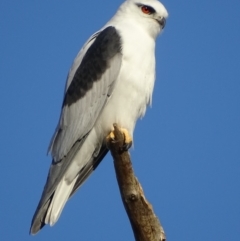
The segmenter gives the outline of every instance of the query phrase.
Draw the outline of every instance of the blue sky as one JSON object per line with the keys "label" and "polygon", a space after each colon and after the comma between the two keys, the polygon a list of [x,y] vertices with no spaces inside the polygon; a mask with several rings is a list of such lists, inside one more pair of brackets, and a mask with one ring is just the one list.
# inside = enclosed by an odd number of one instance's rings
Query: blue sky
{"label": "blue sky", "polygon": [[[156,52],[157,64],[157,76],[153,98],[153,105],[148,110],[144,119],[138,122],[134,137],[134,148],[131,153],[135,172],[143,187],[147,198],[152,204],[163,225],[169,241],[178,240],[190,241],[239,240],[240,232],[240,87],[240,0],[184,1],[164,0],[164,4],[168,10],[170,15],[163,33],[158,39]],[[0,70],[1,134],[0,143],[1,157],[0,236],[3,241],[24,240],[134,240],[131,228],[123,207],[117,185],[111,157],[108,155],[95,172],[67,204],[58,222],[53,228],[45,227],[40,233],[33,237],[28,234],[32,217],[40,197],[46,178],[51,159],[45,153],[59,117],[66,75],[76,54],[90,35],[103,26],[115,12],[122,1],[98,1],[94,0],[82,1],[13,1],[0,0],[0,56],[1,66]]]}

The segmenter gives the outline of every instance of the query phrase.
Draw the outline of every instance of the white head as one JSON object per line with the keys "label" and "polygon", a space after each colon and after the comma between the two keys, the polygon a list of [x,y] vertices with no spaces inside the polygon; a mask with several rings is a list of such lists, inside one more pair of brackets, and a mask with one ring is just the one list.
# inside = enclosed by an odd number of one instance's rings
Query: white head
{"label": "white head", "polygon": [[117,15],[120,15],[117,17],[126,18],[130,20],[131,21],[132,20],[145,29],[152,37],[156,38],[156,37],[161,31],[164,27],[166,22],[166,18],[168,17],[168,13],[165,7],[157,0],[126,0],[120,7],[118,11]]}

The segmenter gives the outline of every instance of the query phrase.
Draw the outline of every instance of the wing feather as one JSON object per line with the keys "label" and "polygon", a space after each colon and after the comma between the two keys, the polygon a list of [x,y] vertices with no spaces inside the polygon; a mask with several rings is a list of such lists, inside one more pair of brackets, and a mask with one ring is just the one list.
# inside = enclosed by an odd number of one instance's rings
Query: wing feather
{"label": "wing feather", "polygon": [[[85,62],[89,67],[97,66],[94,71],[90,70],[85,70],[85,66],[83,66],[82,71],[91,71],[96,73],[85,73],[81,74],[81,68],[77,69],[74,63],[74,68],[70,72],[66,89],[64,101],[59,123],[51,143],[50,148],[51,153],[55,161],[57,162],[63,158],[69,151],[75,142],[87,134],[92,128],[113,90],[121,65],[122,58],[119,34],[116,39],[117,32],[114,27],[109,27],[102,31],[92,37],[84,49],[80,53],[74,62],[78,63],[81,60],[80,68],[86,57],[82,57],[83,52],[87,56],[89,52],[94,53],[88,57],[94,59],[92,65]],[[71,104],[66,104],[68,93],[71,89],[71,85],[76,86],[80,89],[80,93],[81,97]],[[80,70],[80,76],[90,75],[88,83],[83,82],[81,86],[73,85],[76,74]],[[107,49],[99,59],[99,52],[103,48]],[[102,67],[104,69],[104,73],[102,73],[97,69]],[[95,75],[101,75],[99,78],[94,80]],[[106,62],[106,66],[102,65],[101,61]],[[75,70],[75,75],[71,73]],[[86,85],[85,90],[82,86]],[[103,47],[98,47],[99,45],[103,45]],[[99,37],[101,41],[97,41]],[[97,46],[93,46],[95,42]],[[86,93],[83,92],[87,89]],[[101,63],[96,63],[98,61]]]}
{"label": "wing feather", "polygon": [[[119,35],[114,27],[108,27],[103,30],[93,35],[84,46],[76,58],[72,67],[69,73],[65,89],[65,93],[59,122],[50,144],[49,150],[53,157],[47,180],[43,193],[32,221],[31,233],[35,233],[44,226],[46,215],[54,196],[56,189],[61,181],[72,161],[82,146],[89,134],[101,112],[113,91],[121,66],[122,57],[121,50],[121,43]],[[91,159],[86,163],[87,160],[82,160],[84,164],[78,175],[76,182],[70,195],[74,193],[101,161],[108,151],[105,146],[100,143],[95,148],[96,153],[92,153]]]}

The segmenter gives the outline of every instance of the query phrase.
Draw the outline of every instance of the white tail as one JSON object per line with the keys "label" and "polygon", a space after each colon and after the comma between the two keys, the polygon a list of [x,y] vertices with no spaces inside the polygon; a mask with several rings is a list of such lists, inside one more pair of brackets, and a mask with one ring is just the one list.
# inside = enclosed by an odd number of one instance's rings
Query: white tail
{"label": "white tail", "polygon": [[51,225],[49,226],[53,226],[56,223],[59,218],[62,211],[70,195],[73,188],[78,177],[78,174],[70,184],[65,180],[65,175],[58,185],[55,192],[50,205],[47,212],[45,219],[45,223]]}

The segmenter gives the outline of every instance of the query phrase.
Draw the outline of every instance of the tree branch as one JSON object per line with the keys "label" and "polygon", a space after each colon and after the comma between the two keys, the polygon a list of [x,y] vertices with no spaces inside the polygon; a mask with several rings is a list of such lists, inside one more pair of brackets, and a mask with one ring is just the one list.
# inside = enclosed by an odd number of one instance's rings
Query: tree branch
{"label": "tree branch", "polygon": [[121,195],[122,200],[126,211],[128,215],[136,241],[165,241],[166,237],[163,229],[157,217],[154,213],[152,206],[146,199],[144,195],[143,190],[140,184],[134,174],[133,170],[132,165],[128,151],[124,151],[124,136],[120,129],[118,128],[117,124],[114,124],[114,134],[115,138],[114,140],[110,139],[107,140],[107,145],[110,150],[114,160],[114,165],[117,179]]}

